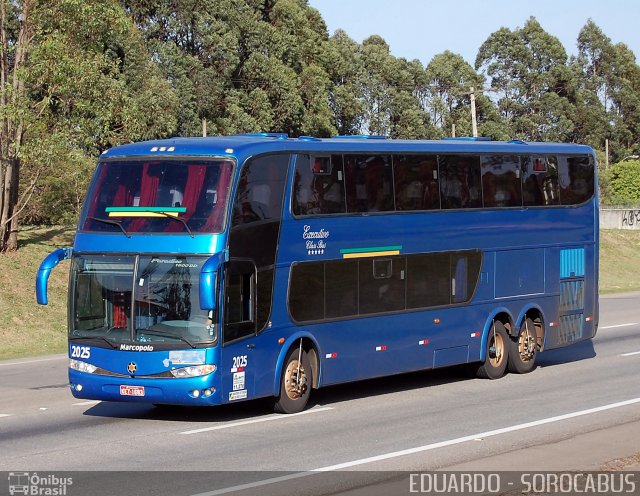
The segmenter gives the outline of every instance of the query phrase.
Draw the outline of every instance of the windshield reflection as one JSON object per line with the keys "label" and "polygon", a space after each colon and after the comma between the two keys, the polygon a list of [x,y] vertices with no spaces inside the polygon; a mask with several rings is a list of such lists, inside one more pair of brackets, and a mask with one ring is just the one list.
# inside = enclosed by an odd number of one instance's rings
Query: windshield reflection
{"label": "windshield reflection", "polygon": [[81,255],[75,257],[72,267],[72,313],[70,325],[70,338],[103,340],[114,346],[121,343],[142,342],[156,344],[166,343],[176,347],[195,347],[199,343],[214,343],[217,338],[217,314],[213,311],[201,310],[199,299],[199,275],[206,257],[172,256],[133,256]]}
{"label": "windshield reflection", "polygon": [[88,195],[81,228],[85,231],[109,231],[120,230],[126,235],[139,232],[188,233],[186,234],[221,232],[224,226],[233,163],[228,160],[166,160],[111,161],[100,163]]}

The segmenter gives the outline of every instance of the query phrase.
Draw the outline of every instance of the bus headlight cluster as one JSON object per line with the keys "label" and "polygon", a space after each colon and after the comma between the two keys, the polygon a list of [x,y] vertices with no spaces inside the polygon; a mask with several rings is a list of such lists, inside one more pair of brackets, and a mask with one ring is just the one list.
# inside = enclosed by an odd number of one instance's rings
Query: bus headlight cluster
{"label": "bus headlight cluster", "polygon": [[94,373],[97,367],[89,363],[73,359],[70,359],[69,364],[69,368],[78,371],[88,373]]}
{"label": "bus headlight cluster", "polygon": [[177,378],[197,377],[209,374],[216,370],[216,365],[208,364],[204,365],[191,366],[180,368],[176,368],[171,370],[172,375]]}

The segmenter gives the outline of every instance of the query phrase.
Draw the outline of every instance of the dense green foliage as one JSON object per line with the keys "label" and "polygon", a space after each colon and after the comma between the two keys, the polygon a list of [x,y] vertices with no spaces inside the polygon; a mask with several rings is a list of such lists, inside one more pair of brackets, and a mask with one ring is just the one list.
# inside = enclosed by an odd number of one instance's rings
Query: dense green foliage
{"label": "dense green foliage", "polygon": [[635,206],[640,205],[640,160],[632,160],[618,163],[607,169],[602,171],[600,175],[600,179],[601,201],[609,205],[622,206]]}
{"label": "dense green foliage", "polygon": [[[83,194],[98,155],[104,149],[124,142],[177,135],[200,135],[205,124],[208,134],[268,131],[286,132],[291,135],[382,134],[397,138],[436,138],[472,134],[471,93],[474,89],[479,134],[499,139],[548,140],[586,143],[601,151],[608,139],[612,163],[640,150],[640,69],[632,52],[623,44],[615,44],[590,20],[577,37],[577,56],[568,57],[564,46],[532,17],[516,30],[500,28],[479,47],[474,68],[457,54],[445,50],[426,65],[392,56],[386,41],[376,34],[358,44],[340,29],[330,36],[321,15],[304,0],[1,0],[0,76],[0,251],[15,248],[16,219],[37,224],[75,220],[83,199]],[[629,180],[631,163],[604,172],[603,198],[619,201],[636,201],[638,188]]]}

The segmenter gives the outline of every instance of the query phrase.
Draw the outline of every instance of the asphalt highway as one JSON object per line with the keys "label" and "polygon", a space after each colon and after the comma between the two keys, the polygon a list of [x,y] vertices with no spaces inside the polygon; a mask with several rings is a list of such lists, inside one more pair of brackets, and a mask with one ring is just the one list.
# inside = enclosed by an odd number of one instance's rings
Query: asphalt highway
{"label": "asphalt highway", "polygon": [[[447,368],[314,390],[309,408],[298,415],[276,415],[261,401],[206,409],[160,408],[144,405],[75,400],[68,390],[66,356],[47,356],[0,362],[0,469],[11,473],[68,474],[73,480],[64,494],[163,494],[192,495],[241,494],[375,494],[376,487],[384,494],[410,492],[409,472],[456,471],[529,471],[598,470],[608,462],[640,453],[640,293],[601,297],[599,330],[595,340],[539,354],[537,370],[525,375],[510,374],[496,381],[471,378],[460,368]],[[0,479],[0,494],[8,494],[8,486]]]}

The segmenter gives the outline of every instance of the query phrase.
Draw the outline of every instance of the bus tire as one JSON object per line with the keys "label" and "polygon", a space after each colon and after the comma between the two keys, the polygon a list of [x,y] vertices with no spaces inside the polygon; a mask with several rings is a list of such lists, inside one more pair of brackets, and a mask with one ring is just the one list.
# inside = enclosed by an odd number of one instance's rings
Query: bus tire
{"label": "bus tire", "polygon": [[481,378],[497,379],[503,376],[507,367],[509,351],[509,338],[503,323],[499,321],[494,321],[493,325],[488,334],[486,348],[486,357],[484,362],[477,370],[476,375]]}
{"label": "bus tire", "polygon": [[510,347],[508,359],[508,368],[510,372],[519,373],[521,374],[531,372],[536,367],[537,345],[537,336],[535,324],[532,319],[526,318],[520,328],[518,335],[509,340]]}
{"label": "bus tire", "polygon": [[291,414],[301,412],[305,407],[310,396],[311,391],[312,371],[309,358],[307,354],[303,349],[301,353],[299,347],[292,347],[287,354],[285,360],[281,378],[279,395],[275,398],[274,410],[279,413]]}

